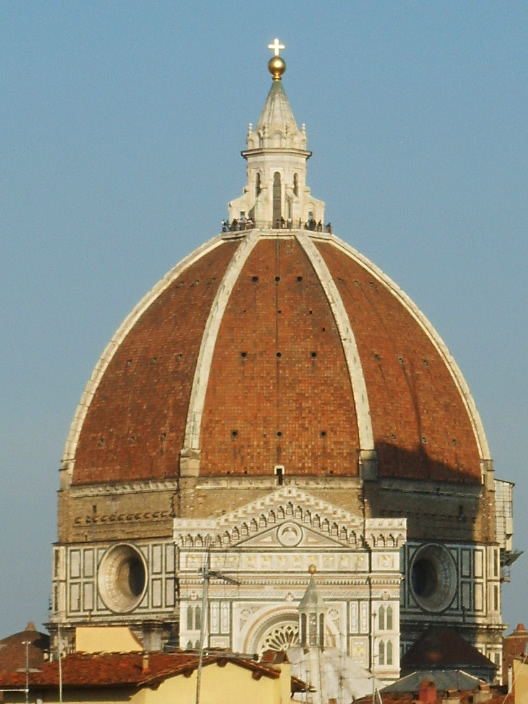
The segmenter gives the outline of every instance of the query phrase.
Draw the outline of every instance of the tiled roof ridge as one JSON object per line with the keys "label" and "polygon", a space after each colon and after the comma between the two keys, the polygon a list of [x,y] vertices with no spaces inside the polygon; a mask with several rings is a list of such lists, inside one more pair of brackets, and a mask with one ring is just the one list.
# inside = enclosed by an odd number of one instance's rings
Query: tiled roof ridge
{"label": "tiled roof ridge", "polygon": [[[78,652],[68,655],[61,660],[62,678],[64,686],[98,687],[103,686],[109,687],[125,685],[140,687],[160,682],[170,676],[189,675],[198,667],[199,657],[197,653],[182,652],[127,652],[117,651],[115,652]],[[274,667],[229,653],[219,652],[203,656],[203,667],[214,664],[222,666],[230,662],[252,672],[256,676],[263,676],[275,679],[279,677],[279,671]],[[51,687],[58,686],[58,661],[44,663],[39,672],[29,672],[30,686]],[[25,686],[25,672],[11,672],[0,676],[0,686]]]}

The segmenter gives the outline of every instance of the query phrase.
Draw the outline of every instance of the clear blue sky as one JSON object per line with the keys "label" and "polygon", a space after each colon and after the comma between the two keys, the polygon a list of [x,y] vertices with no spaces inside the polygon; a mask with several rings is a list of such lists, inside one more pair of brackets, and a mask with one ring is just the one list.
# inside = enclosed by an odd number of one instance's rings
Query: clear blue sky
{"label": "clear blue sky", "polygon": [[[112,333],[143,294],[182,257],[218,231],[229,200],[240,195],[245,181],[245,162],[240,158],[249,122],[256,123],[270,84],[267,44],[277,36],[286,44],[284,85],[298,123],[306,123],[311,157],[308,181],[314,195],[325,200],[334,231],[379,265],[415,300],[446,342],[466,377],[485,425],[497,475],[516,482],[516,548],[528,550],[528,483],[525,469],[528,453],[527,307],[528,143],[528,3],[523,1],[361,2],[354,1],[185,2],[117,0],[103,2],[2,0],[0,7],[0,281],[0,535],[0,637],[22,629],[30,618],[40,625],[48,618],[52,543],[56,536],[56,497],[59,464],[70,421],[87,378]],[[528,553],[514,567],[512,584],[505,589],[504,617],[512,626],[528,617],[525,601]]]}

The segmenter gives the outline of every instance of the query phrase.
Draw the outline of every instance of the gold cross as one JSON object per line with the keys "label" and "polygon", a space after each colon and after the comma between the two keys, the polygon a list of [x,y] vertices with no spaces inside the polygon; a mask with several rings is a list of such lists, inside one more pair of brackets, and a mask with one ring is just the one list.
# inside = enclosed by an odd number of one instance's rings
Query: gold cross
{"label": "gold cross", "polygon": [[274,43],[268,44],[268,48],[274,51],[274,56],[279,56],[279,53],[281,49],[285,49],[285,46],[279,42],[278,38],[275,38],[273,42]]}

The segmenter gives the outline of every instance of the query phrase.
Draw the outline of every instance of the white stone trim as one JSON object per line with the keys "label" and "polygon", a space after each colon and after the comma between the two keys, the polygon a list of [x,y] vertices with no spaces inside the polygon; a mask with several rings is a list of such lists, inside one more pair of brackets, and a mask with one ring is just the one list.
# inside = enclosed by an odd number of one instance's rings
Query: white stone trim
{"label": "white stone trim", "polygon": [[359,437],[360,451],[374,451],[374,439],[366,383],[354,334],[343,302],[336,285],[324,260],[310,237],[303,230],[298,230],[296,236],[309,259],[324,291],[332,311],[341,340],[347,364],[356,410]]}
{"label": "white stone trim", "polygon": [[223,243],[222,235],[217,235],[187,256],[173,268],[148,292],[123,321],[109,342],[98,361],[82,394],[73,419],[65,445],[61,469],[68,477],[70,483],[73,472],[77,445],[82,427],[89,407],[100,382],[110,362],[120,345],[141,316],[174,280],[199,259]]}
{"label": "white stone trim", "polygon": [[200,450],[200,435],[205,399],[216,341],[220,325],[231,294],[238,277],[250,254],[260,237],[260,229],[252,229],[243,240],[231,260],[222,279],[211,307],[203,335],[195,371],[189,405],[182,454],[192,450]]}
{"label": "white stone trim", "polygon": [[128,481],[115,484],[104,483],[85,485],[72,486],[70,494],[73,497],[89,497],[112,496],[117,496],[129,494],[145,493],[175,492],[178,488],[178,480],[174,479],[166,479],[162,480],[158,480]]}
{"label": "white stone trim", "polygon": [[358,262],[390,290],[393,294],[408,311],[424,331],[444,361],[453,379],[465,406],[473,429],[481,460],[490,460],[490,453],[481,418],[466,381],[455,360],[444,342],[423,313],[402,289],[387,275],[367,258],[345,242],[334,235],[331,242],[339,249]]}

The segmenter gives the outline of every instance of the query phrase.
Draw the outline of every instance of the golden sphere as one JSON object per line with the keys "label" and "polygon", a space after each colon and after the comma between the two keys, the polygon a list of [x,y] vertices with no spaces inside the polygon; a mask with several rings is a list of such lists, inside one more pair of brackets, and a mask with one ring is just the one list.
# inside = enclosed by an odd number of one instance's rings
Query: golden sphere
{"label": "golden sphere", "polygon": [[269,60],[268,65],[268,69],[272,75],[274,80],[281,80],[281,75],[285,72],[286,68],[286,64],[283,58],[279,56],[274,56]]}
{"label": "golden sphere", "polygon": [[314,575],[315,574],[317,570],[315,565],[313,564],[312,563],[309,567],[308,572],[312,575]]}

